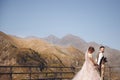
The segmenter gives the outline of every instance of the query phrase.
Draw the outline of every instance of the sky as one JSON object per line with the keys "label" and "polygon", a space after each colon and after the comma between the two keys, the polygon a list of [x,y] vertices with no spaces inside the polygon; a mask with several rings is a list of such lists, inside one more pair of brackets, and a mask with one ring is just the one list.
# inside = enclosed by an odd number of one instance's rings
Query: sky
{"label": "sky", "polygon": [[88,42],[92,42],[90,41],[96,42],[99,44],[105,45],[110,47],[116,49],[120,50],[120,36],[119,38],[120,32],[120,0],[0,0],[0,31],[4,32],[8,34],[15,35],[21,37],[34,36],[41,37],[45,37],[51,34],[52,34],[60,38],[68,34],[72,34],[77,36]]}

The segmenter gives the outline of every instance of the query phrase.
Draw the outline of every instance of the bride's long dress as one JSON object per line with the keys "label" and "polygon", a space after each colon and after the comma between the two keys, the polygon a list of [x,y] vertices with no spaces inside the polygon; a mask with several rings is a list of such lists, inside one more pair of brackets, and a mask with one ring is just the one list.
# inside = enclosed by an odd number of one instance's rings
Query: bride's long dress
{"label": "bride's long dress", "polygon": [[100,80],[100,76],[93,63],[90,59],[91,57],[92,59],[92,54],[91,54],[87,52],[86,51],[85,57],[85,61],[81,69],[75,76],[72,80]]}

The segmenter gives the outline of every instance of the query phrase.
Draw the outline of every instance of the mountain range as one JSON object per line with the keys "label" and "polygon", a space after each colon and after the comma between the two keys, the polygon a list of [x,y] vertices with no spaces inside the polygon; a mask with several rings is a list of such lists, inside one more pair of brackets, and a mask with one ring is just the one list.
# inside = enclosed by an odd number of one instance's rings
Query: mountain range
{"label": "mountain range", "polygon": [[[12,65],[17,66],[21,65],[24,66],[40,66],[40,70],[45,70],[44,67],[45,66],[56,66],[65,67],[71,66],[73,67],[82,66],[82,65],[84,61],[84,53],[78,49],[73,46],[64,47],[56,45],[49,43],[42,39],[34,37],[24,38],[22,38],[15,36],[10,35],[3,32],[0,32],[0,66],[8,66]],[[8,80],[9,78],[9,76],[5,75],[7,76],[2,75],[4,76],[0,76],[0,80]],[[15,80],[21,79],[22,78],[19,74],[19,76],[14,76],[15,78],[17,77],[17,79],[12,78]],[[6,72],[8,71],[4,69],[0,69],[0,72]],[[21,69],[22,73],[23,72],[27,71],[27,69]],[[54,71],[54,69],[50,69],[50,71]],[[18,69],[14,70],[17,71],[17,70]],[[24,77],[26,77],[25,75]],[[38,75],[37,77],[39,77]]]}
{"label": "mountain range", "polygon": [[[80,67],[83,65],[84,61],[84,54],[87,49],[89,46],[93,46],[94,47],[96,51],[94,55],[94,59],[96,57],[98,50],[101,45],[97,43],[93,42],[87,42],[79,37],[71,34],[67,35],[62,38],[61,39],[53,35],[48,36],[48,37],[43,38],[33,37],[35,36],[30,37],[22,38],[4,33],[5,32],[0,32],[0,66],[2,66],[7,65],[5,66],[12,65],[23,65],[21,66],[28,65],[36,65],[41,66],[40,69],[40,70],[44,70],[44,66],[69,66]],[[115,49],[113,49],[109,47],[106,46],[104,55],[106,56],[108,61],[107,64],[109,66],[116,66],[114,65],[120,66],[120,51]],[[4,76],[0,76],[0,80],[8,80],[9,78],[10,77]],[[0,69],[0,72],[4,72],[8,70]],[[14,76],[17,77],[19,79],[22,77],[20,76]],[[54,71],[54,69],[53,69],[49,71]],[[24,71],[22,68],[21,70],[24,72]]]}
{"label": "mountain range", "polygon": [[[66,66],[70,66],[75,64],[75,62],[77,62],[77,66],[79,66],[83,63],[84,57],[84,56],[83,52],[71,45],[72,46],[66,47],[56,46],[56,45],[49,43],[39,38],[31,37],[33,38],[28,37],[30,38],[22,38],[6,34],[2,32],[0,32],[0,65],[22,65],[26,64],[27,65],[31,64],[36,65],[40,65],[44,63],[46,66],[57,65]],[[29,62],[27,59],[29,59],[30,58]],[[34,58],[38,57],[37,58],[37,59]],[[26,56],[28,57],[23,57]]]}
{"label": "mountain range", "polygon": [[[4,63],[5,64],[3,60],[2,62],[2,58],[7,59],[3,57],[6,57],[5,54],[8,56],[8,54],[10,55],[14,53],[14,55],[16,51],[16,53],[20,53],[17,51],[20,51],[22,49],[30,49],[35,51],[42,55],[49,54],[61,56],[63,56],[63,52],[65,56],[66,54],[66,57],[71,56],[69,57],[77,57],[77,55],[82,54],[84,55],[85,52],[89,46],[93,46],[95,48],[95,52],[94,57],[96,57],[98,51],[100,46],[102,45],[94,42],[87,42],[79,37],[71,34],[67,35],[62,38],[61,39],[53,35],[48,36],[48,37],[43,38],[33,37],[35,36],[25,38],[21,38],[19,37],[6,34],[4,32],[0,32],[0,57],[1,57],[0,59],[0,63]],[[120,65],[120,51],[115,49],[113,49],[107,46],[105,46],[105,51],[104,55],[107,57],[108,61],[108,65],[112,66],[113,65]],[[70,51],[73,49],[74,52]],[[78,51],[76,55],[75,52],[77,51]],[[8,60],[9,62],[10,64],[10,60]],[[72,56],[71,55],[72,53]],[[61,58],[62,60],[62,57]],[[6,62],[7,64],[7,61]]]}
{"label": "mountain range", "polygon": [[[64,46],[70,46],[71,45],[78,49],[84,53],[85,53],[87,49],[89,46],[93,46],[95,48],[95,52],[94,57],[95,58],[99,50],[99,47],[102,45],[95,42],[87,42],[79,37],[71,34],[69,34],[65,36],[61,38],[61,39],[53,35],[48,36],[48,37],[43,38],[43,39],[52,44]],[[104,55],[107,57],[108,61],[108,65],[111,66],[116,66],[120,65],[120,57],[119,59],[120,55],[120,51],[115,49],[113,49],[107,46],[105,46],[105,51]]]}

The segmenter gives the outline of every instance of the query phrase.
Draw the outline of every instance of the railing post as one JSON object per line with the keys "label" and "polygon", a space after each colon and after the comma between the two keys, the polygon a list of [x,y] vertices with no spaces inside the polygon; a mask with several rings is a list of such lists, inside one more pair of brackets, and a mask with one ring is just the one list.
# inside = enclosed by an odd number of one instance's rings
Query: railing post
{"label": "railing post", "polygon": [[10,80],[12,80],[12,66],[10,66]]}
{"label": "railing post", "polygon": [[32,69],[31,71],[31,66],[29,66],[29,79],[31,80],[32,79],[31,77]]}
{"label": "railing post", "polygon": [[[45,77],[48,77],[48,73],[45,73]],[[48,69],[47,65],[45,68],[46,72]]]}
{"label": "railing post", "polygon": [[[62,73],[60,71],[60,80],[62,80],[63,76],[62,78]],[[62,72],[62,67],[60,69]],[[57,75],[57,74],[56,73],[56,75]]]}
{"label": "railing post", "polygon": [[45,76],[48,77],[48,73],[47,72]]}
{"label": "railing post", "polygon": [[73,75],[75,75],[76,71],[75,67],[71,67],[72,72],[73,70]]}
{"label": "railing post", "polygon": [[109,67],[109,77],[110,79],[108,80],[111,80],[111,67]]}

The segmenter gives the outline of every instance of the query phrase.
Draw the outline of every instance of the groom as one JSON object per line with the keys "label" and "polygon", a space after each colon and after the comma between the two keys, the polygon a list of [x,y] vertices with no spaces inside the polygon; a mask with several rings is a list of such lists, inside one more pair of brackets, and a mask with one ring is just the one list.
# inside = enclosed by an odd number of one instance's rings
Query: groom
{"label": "groom", "polygon": [[101,79],[102,80],[104,79],[104,74],[105,62],[107,62],[106,57],[104,57],[104,53],[105,47],[104,46],[100,46],[99,51],[97,55],[97,59],[98,69],[100,73]]}

